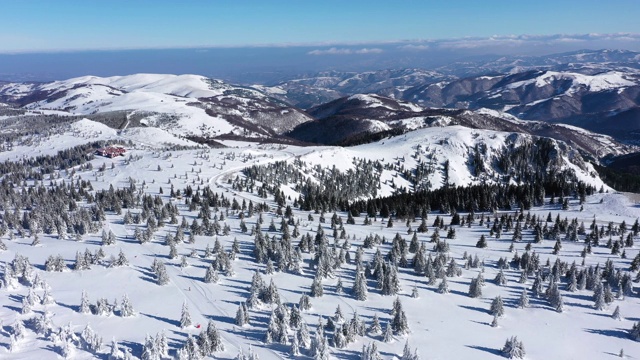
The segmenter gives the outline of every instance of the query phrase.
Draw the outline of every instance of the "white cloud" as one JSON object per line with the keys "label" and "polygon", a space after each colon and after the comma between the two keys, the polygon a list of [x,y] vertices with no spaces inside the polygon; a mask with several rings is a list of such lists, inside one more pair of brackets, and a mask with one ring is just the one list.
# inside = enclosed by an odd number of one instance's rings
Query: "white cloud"
{"label": "white cloud", "polygon": [[339,48],[333,47],[328,49],[318,49],[310,51],[306,54],[311,55],[339,55],[362,54],[379,54],[383,52],[383,50],[379,48],[363,48],[359,49],[343,48]]}
{"label": "white cloud", "polygon": [[402,50],[413,51],[422,51],[427,50],[431,48],[431,46],[427,44],[406,44],[408,45],[403,45],[398,47],[398,49]]}

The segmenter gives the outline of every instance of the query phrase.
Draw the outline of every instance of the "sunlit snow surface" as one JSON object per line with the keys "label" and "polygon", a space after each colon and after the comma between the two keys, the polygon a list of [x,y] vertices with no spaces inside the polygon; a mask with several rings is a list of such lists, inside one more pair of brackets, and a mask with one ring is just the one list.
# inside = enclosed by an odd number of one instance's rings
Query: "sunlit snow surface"
{"label": "sunlit snow surface", "polygon": [[[24,285],[12,290],[0,289],[0,319],[4,327],[0,333],[0,357],[7,359],[54,359],[59,357],[52,343],[30,331],[14,352],[8,353],[8,327],[17,319],[26,320],[45,310],[51,311],[56,328],[71,323],[77,333],[88,324],[105,340],[101,356],[106,358],[112,337],[139,358],[146,334],[154,335],[165,329],[173,355],[190,334],[196,335],[200,330],[194,326],[180,330],[179,322],[182,303],[187,301],[194,324],[205,324],[211,318],[222,331],[226,351],[215,356],[231,360],[242,347],[246,352],[251,345],[261,359],[289,358],[288,346],[262,343],[271,308],[250,311],[252,325],[241,328],[234,325],[233,319],[239,303],[246,300],[253,270],[265,268],[252,260],[253,237],[239,232],[239,218],[230,211],[224,221],[231,226],[231,235],[217,237],[228,251],[235,237],[241,243],[241,254],[233,264],[236,275],[230,278],[223,276],[218,284],[205,284],[202,280],[211,259],[189,258],[189,267],[181,270],[179,259],[168,260],[168,246],[162,245],[166,231],[175,233],[175,225],[168,225],[158,232],[151,243],[140,245],[132,239],[134,225],[123,225],[121,217],[109,212],[103,229],[113,231],[117,237],[116,245],[104,248],[107,258],[123,250],[131,264],[126,268],[111,268],[95,265],[90,270],[53,273],[42,271],[44,262],[49,255],[61,254],[70,266],[77,251],[98,250],[101,234],[85,236],[81,243],[41,235],[41,246],[31,247],[32,238],[2,239],[9,249],[0,253],[0,261],[10,262],[17,253],[29,257],[39,276],[49,284],[56,304],[34,306],[34,315],[20,315],[21,300],[28,290]],[[466,296],[470,280],[478,275],[478,269],[463,270],[462,277],[448,279],[451,294],[442,295],[410,270],[402,269],[400,298],[409,320],[411,334],[383,344],[381,336],[359,338],[345,349],[331,348],[332,357],[338,359],[358,359],[363,345],[375,340],[384,359],[399,357],[406,340],[417,349],[422,359],[494,359],[507,338],[516,335],[523,341],[529,359],[606,359],[618,354],[622,347],[630,358],[640,357],[639,345],[625,336],[640,314],[638,296],[616,301],[605,311],[593,310],[592,291],[566,292],[561,285],[566,311],[558,314],[542,299],[531,298],[531,309],[516,309],[515,304],[523,287],[531,288],[532,279],[525,284],[518,284],[519,271],[507,269],[508,286],[500,287],[491,282],[497,273],[496,262],[501,257],[513,258],[508,250],[512,233],[503,233],[502,239],[488,238],[488,249],[477,249],[474,245],[482,233],[488,236],[488,228],[476,225],[456,228],[457,238],[450,241],[451,255],[462,267],[462,253],[477,254],[486,264],[484,277],[487,283],[479,300]],[[411,155],[418,144],[434,150],[438,161],[450,160],[452,172],[449,180],[460,185],[475,183],[464,160],[469,144],[479,139],[485,142],[490,152],[501,146],[507,133],[474,130],[457,127],[423,129],[393,139],[351,148],[321,147],[287,147],[227,141],[227,149],[164,150],[165,144],[191,145],[160,129],[128,129],[121,133],[89,120],[82,120],[73,124],[66,135],[42,141],[37,148],[18,148],[1,155],[0,161],[49,153],[83,143],[103,139],[132,140],[137,146],[128,149],[128,155],[141,158],[126,165],[125,158],[108,159],[99,157],[92,161],[94,170],[75,172],[74,179],[90,180],[95,190],[129,186],[130,177],[149,194],[157,195],[162,187],[164,201],[174,201],[190,224],[198,213],[189,211],[183,200],[171,200],[168,195],[171,184],[177,190],[190,185],[194,188],[208,186],[225,197],[274,205],[272,196],[267,200],[231,189],[226,180],[236,177],[244,167],[281,160],[293,161],[296,156],[309,164],[346,170],[353,167],[352,160],[357,157],[394,163],[403,157],[407,168],[414,165]],[[333,291],[338,278],[324,280],[325,296],[311,299],[313,308],[302,315],[313,332],[320,316],[332,316],[338,304],[348,320],[355,310],[367,323],[377,313],[385,327],[394,297],[379,295],[371,281],[368,301],[360,302],[350,296],[354,266],[352,262],[337,271],[348,294],[339,296]],[[625,220],[629,226],[640,216],[640,206],[625,195],[612,192],[588,197],[581,213],[576,200],[571,200],[569,210],[562,212],[556,204],[530,210],[532,214],[577,218],[588,226],[595,217],[600,225]],[[103,297],[112,302],[127,293],[138,315],[131,318],[84,315],[76,312],[84,289],[92,303]],[[286,273],[263,275],[267,283],[273,278],[285,303],[297,303],[302,293],[308,293],[314,273],[308,267],[310,255],[304,254],[303,276]],[[350,249],[352,257],[365,236],[375,233],[390,239],[397,233],[410,241],[404,221],[396,221],[392,229],[379,219],[369,226],[362,225],[363,217],[358,217],[355,225],[344,225],[352,245]],[[610,258],[619,269],[628,270],[630,260],[638,253],[637,246],[627,250],[627,261],[611,255],[606,247],[594,248],[594,253],[586,258],[587,265],[603,264]],[[154,259],[165,262],[171,280],[169,285],[159,286],[151,280],[149,269]],[[489,327],[493,317],[487,313],[491,300],[498,294],[505,300],[506,314],[497,328]],[[212,247],[216,237],[197,236],[195,244],[178,244],[179,255],[187,255],[194,249],[202,256],[207,245]],[[583,243],[563,242],[560,259],[580,264]],[[319,214],[312,214],[314,221],[307,221],[308,212],[296,211],[301,233],[315,235]],[[546,240],[532,246],[543,262],[557,259],[551,253],[554,242]],[[419,240],[428,242],[435,216],[440,214],[449,225],[450,216],[431,212],[428,219],[429,233],[419,235]],[[530,230],[524,230],[524,241],[515,245],[519,254],[533,237]],[[403,184],[398,174],[385,170],[381,179]],[[609,318],[617,304],[626,320],[618,321]],[[262,228],[266,233],[274,213],[265,213]],[[77,349],[73,358],[82,359],[94,358],[87,352]],[[598,187],[602,183],[585,173],[577,173]],[[419,288],[419,299],[410,297],[413,284]],[[393,189],[382,183],[381,195],[389,195]],[[249,229],[257,223],[255,215],[245,220]],[[364,259],[370,260],[375,250],[368,249]],[[332,242],[328,221],[323,227]],[[107,165],[104,174],[95,171],[103,164]],[[389,244],[380,246],[383,254],[389,251]],[[438,173],[433,179],[434,185],[442,180]],[[62,171],[62,178],[69,182],[68,174]],[[419,224],[419,219],[410,225],[414,230]],[[295,197],[295,190],[288,188],[287,193]]]}

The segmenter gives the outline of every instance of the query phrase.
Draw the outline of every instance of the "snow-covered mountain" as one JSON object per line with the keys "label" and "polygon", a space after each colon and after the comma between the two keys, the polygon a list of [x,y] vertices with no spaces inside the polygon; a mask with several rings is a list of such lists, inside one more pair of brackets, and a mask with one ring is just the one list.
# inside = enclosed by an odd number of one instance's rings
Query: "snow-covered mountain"
{"label": "snow-covered mountain", "polygon": [[[275,129],[261,131],[255,123],[263,102],[276,108],[268,90],[257,91],[196,77],[141,75],[103,79],[90,77],[51,84],[2,84],[5,106],[0,106],[0,186],[3,196],[0,218],[0,357],[4,359],[141,359],[214,357],[224,359],[418,359],[492,359],[509,353],[505,340],[517,336],[531,359],[593,358],[602,353],[638,357],[638,278],[640,229],[638,201],[607,186],[584,158],[634,151],[609,137],[567,125],[521,120],[510,114],[484,108],[475,110],[426,108],[380,95],[354,94],[311,109],[310,115],[282,105],[281,111],[297,111],[310,120],[294,129],[362,137],[350,147],[272,144],[281,139]],[[207,129],[191,125],[196,118],[219,130],[225,124],[264,141],[259,143],[238,137],[212,136]],[[124,146],[125,156],[112,158],[93,155],[97,147]],[[216,149],[189,140],[186,135],[215,140]],[[345,123],[345,129],[334,127],[332,121]]]}
{"label": "snow-covered mountain", "polygon": [[582,127],[592,131],[606,133],[622,139],[634,139],[640,129],[640,117],[636,116],[640,104],[638,96],[640,92],[640,72],[631,72],[608,71],[590,75],[565,71],[533,70],[512,74],[489,76],[479,76],[452,81],[421,85],[404,91],[402,98],[425,106],[465,108],[471,109],[486,108],[504,111],[523,119],[565,123]]}
{"label": "snow-covered mountain", "polygon": [[363,93],[370,93],[379,94],[391,97],[398,97],[404,89],[421,84],[454,79],[455,77],[445,75],[436,71],[417,69],[388,69],[384,70],[363,72],[348,72],[328,71],[312,74],[308,74],[269,86],[261,86],[256,88],[272,94],[273,96],[300,108],[307,109],[345,96]]}
{"label": "snow-covered mountain", "polygon": [[524,121],[510,114],[489,109],[465,110],[434,108],[423,108],[414,104],[378,95],[370,95],[359,94],[343,98],[309,109],[308,113],[318,119],[300,125],[287,134],[301,141],[324,144],[350,144],[374,141],[380,138],[403,133],[420,128],[459,125],[474,129],[514,132],[552,138],[565,142],[593,158],[598,159],[607,155],[622,155],[638,150],[633,146],[623,144],[608,136],[592,132],[573,126],[535,121]]}
{"label": "snow-covered mountain", "polygon": [[130,126],[149,126],[161,128],[177,135],[190,136],[218,137],[222,135],[256,137],[274,136],[289,131],[299,124],[312,119],[306,114],[254,89],[229,85],[223,82],[195,75],[138,74],[127,76],[120,76],[105,78],[90,76],[42,84],[19,84],[11,83],[0,85],[0,100],[30,110],[52,110],[61,111],[74,115],[84,115],[125,111],[130,116],[136,114],[134,122],[127,121],[119,125],[120,129]]}

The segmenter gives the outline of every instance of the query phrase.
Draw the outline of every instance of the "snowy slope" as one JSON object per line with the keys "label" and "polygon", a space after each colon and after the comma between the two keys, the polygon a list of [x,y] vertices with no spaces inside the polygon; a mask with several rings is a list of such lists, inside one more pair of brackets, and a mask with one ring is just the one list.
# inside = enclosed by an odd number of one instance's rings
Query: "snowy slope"
{"label": "snowy slope", "polygon": [[255,89],[233,86],[220,81],[194,75],[137,74],[126,76],[104,77],[88,76],[43,84],[7,84],[0,87],[0,95],[11,97],[16,103],[24,104],[24,108],[34,110],[61,110],[71,114],[83,115],[116,111],[135,111],[148,113],[151,118],[148,123],[177,135],[191,135],[211,137],[227,134],[264,137],[285,132],[297,125],[310,119],[307,115],[273,99]]}
{"label": "snowy slope", "polygon": [[[252,260],[253,236],[239,231],[239,218],[234,212],[220,209],[231,229],[230,235],[196,236],[195,244],[181,243],[177,246],[179,255],[186,255],[189,266],[182,270],[179,259],[167,259],[168,249],[162,242],[167,232],[175,233],[175,225],[166,225],[149,244],[140,245],[131,239],[136,225],[123,225],[121,216],[108,211],[104,229],[113,231],[117,238],[115,245],[104,247],[107,259],[122,250],[130,262],[129,266],[114,268],[97,265],[83,271],[46,272],[41,268],[48,255],[62,255],[68,265],[73,263],[76,251],[99,250],[100,234],[88,235],[80,242],[42,235],[40,246],[30,246],[33,237],[10,239],[6,235],[1,238],[9,249],[0,253],[0,261],[10,262],[17,253],[29,257],[37,273],[50,287],[55,304],[33,306],[34,314],[20,314],[20,300],[29,293],[27,287],[19,285],[12,289],[0,288],[0,319],[4,326],[0,336],[0,343],[8,346],[8,327],[18,319],[27,320],[48,310],[54,327],[68,325],[79,334],[88,323],[106,342],[96,356],[76,348],[73,359],[107,358],[112,337],[140,358],[146,334],[154,335],[164,330],[169,340],[170,355],[174,355],[190,335],[196,335],[210,319],[221,331],[226,350],[215,354],[216,358],[233,359],[241,347],[246,352],[251,346],[261,359],[292,359],[285,345],[262,343],[270,312],[270,307],[250,311],[251,325],[239,327],[232,322],[239,302],[245,300],[253,271],[266,269]],[[357,336],[355,342],[342,349],[330,347],[330,359],[359,359],[362,346],[375,341],[384,359],[399,358],[406,340],[425,359],[495,359],[506,338],[515,335],[525,343],[528,359],[551,359],[607,358],[623,349],[629,357],[640,357],[637,344],[626,337],[640,310],[636,296],[616,301],[603,311],[594,310],[590,291],[562,292],[565,299],[565,312],[558,313],[547,305],[545,300],[532,297],[530,309],[519,309],[514,306],[522,289],[532,287],[531,277],[525,284],[518,284],[519,269],[504,270],[508,282],[506,286],[497,286],[491,282],[498,272],[496,264],[499,258],[514,256],[509,252],[510,232],[501,239],[489,238],[486,250],[472,247],[482,233],[488,235],[488,228],[475,224],[469,228],[456,226],[457,238],[449,241],[451,257],[462,267],[464,253],[477,254],[485,263],[484,276],[487,281],[482,297],[474,299],[467,296],[470,281],[481,269],[462,270],[462,276],[449,278],[450,294],[438,294],[425,278],[407,270],[400,271],[400,299],[408,317],[411,333],[385,344],[381,335]],[[397,157],[406,152],[404,148],[449,137],[449,143],[442,146],[442,156],[447,156],[454,162],[458,153],[463,153],[463,143],[473,139],[473,133],[457,129],[458,135],[445,128],[431,135],[423,129],[420,139],[400,138],[375,145],[366,145],[352,149],[261,146],[238,142],[227,142],[231,149],[173,151],[169,154],[152,150],[131,150],[131,154],[140,159],[128,164],[123,160],[98,158],[92,162],[96,170],[102,163],[115,164],[101,175],[94,171],[78,171],[73,179],[90,179],[95,189],[128,187],[130,177],[139,185],[148,184],[144,191],[177,205],[189,223],[197,218],[197,211],[191,211],[180,201],[168,197],[169,182],[179,189],[187,185],[197,186],[202,178],[213,190],[231,198],[274,204],[271,200],[231,189],[226,180],[248,165],[291,159],[296,156],[328,166],[341,166],[353,156]],[[353,281],[353,262],[336,271],[336,278],[323,280],[325,296],[311,299],[312,309],[302,314],[313,334],[319,316],[331,317],[339,304],[347,320],[356,312],[369,325],[374,314],[379,315],[383,328],[390,318],[389,310],[395,297],[379,295],[372,281],[368,301],[357,301],[349,294]],[[640,214],[640,208],[622,194],[599,194],[588,198],[581,213],[576,201],[572,200],[568,211],[561,211],[555,204],[533,209],[530,213],[544,217],[550,212],[589,223],[596,217],[605,227],[608,221],[632,223]],[[233,263],[235,276],[225,276],[216,284],[206,284],[201,280],[212,259],[187,257],[194,250],[202,257],[206,246],[212,246],[217,239],[228,250],[234,238],[240,240],[241,252]],[[297,303],[302,293],[308,293],[314,271],[307,266],[313,255],[304,254],[303,275],[280,272],[263,276],[267,283],[273,279],[285,304]],[[0,347],[0,357],[8,359],[59,359],[55,343],[29,330],[13,352]],[[77,313],[83,289],[93,305],[100,298],[120,301],[125,293],[131,299],[136,315],[128,318]],[[389,229],[381,218],[369,226],[364,226],[361,218],[356,218],[356,225],[344,225],[350,240],[352,257],[365,236],[375,233],[390,239],[397,233],[410,240],[401,221]],[[618,268],[626,269],[637,248],[626,249],[629,260],[610,255],[608,248],[601,246],[586,258],[586,265],[602,264],[610,258]],[[165,286],[156,285],[148,273],[154,258],[166,263],[171,283]],[[506,314],[495,328],[490,327],[492,316],[488,314],[490,302],[498,294],[505,300]],[[318,214],[295,211],[302,232],[314,234],[318,226]],[[561,260],[579,263],[583,243],[563,242]],[[178,326],[182,303],[187,302],[194,325],[183,329]],[[557,259],[551,254],[553,242],[532,245],[543,261]],[[498,147],[503,134],[485,134],[478,137],[493,147]],[[87,133],[105,130],[84,121],[74,125],[77,131]],[[429,214],[429,233],[419,235],[420,240],[428,243],[434,218],[439,215],[449,224],[449,215]],[[516,243],[515,248],[521,255],[533,236],[530,230],[525,230],[523,242]],[[280,237],[266,229],[272,218],[279,221],[273,212],[264,213],[263,232]],[[340,295],[334,291],[339,275],[348,294]],[[619,304],[623,319],[617,322],[608,316]],[[257,225],[255,216],[244,218],[249,227]],[[410,297],[414,284],[419,289],[419,299]],[[376,249],[366,249],[365,259],[370,261]],[[321,224],[327,234],[332,234],[328,223]],[[389,249],[387,245],[379,245],[384,255]],[[419,220],[410,224],[415,230]],[[308,214],[316,219],[308,222]]]}

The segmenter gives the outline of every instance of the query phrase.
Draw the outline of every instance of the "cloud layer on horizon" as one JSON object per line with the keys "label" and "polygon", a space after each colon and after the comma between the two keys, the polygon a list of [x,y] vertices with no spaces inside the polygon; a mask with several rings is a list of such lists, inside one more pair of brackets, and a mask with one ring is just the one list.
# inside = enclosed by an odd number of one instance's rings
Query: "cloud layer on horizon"
{"label": "cloud layer on horizon", "polygon": [[[430,40],[409,40],[374,43],[344,44],[328,44],[323,47],[316,45],[317,48],[307,52],[308,55],[343,55],[366,54],[378,54],[392,50],[408,51],[467,50],[482,50],[530,48],[542,49],[546,47],[552,48],[565,47],[577,47],[586,48],[595,47],[599,48],[606,47],[615,47],[630,48],[640,50],[640,33],[629,33],[601,34],[593,33],[591,34],[565,34],[543,35],[497,35],[489,37],[472,37]],[[362,47],[369,45],[373,47]]]}

